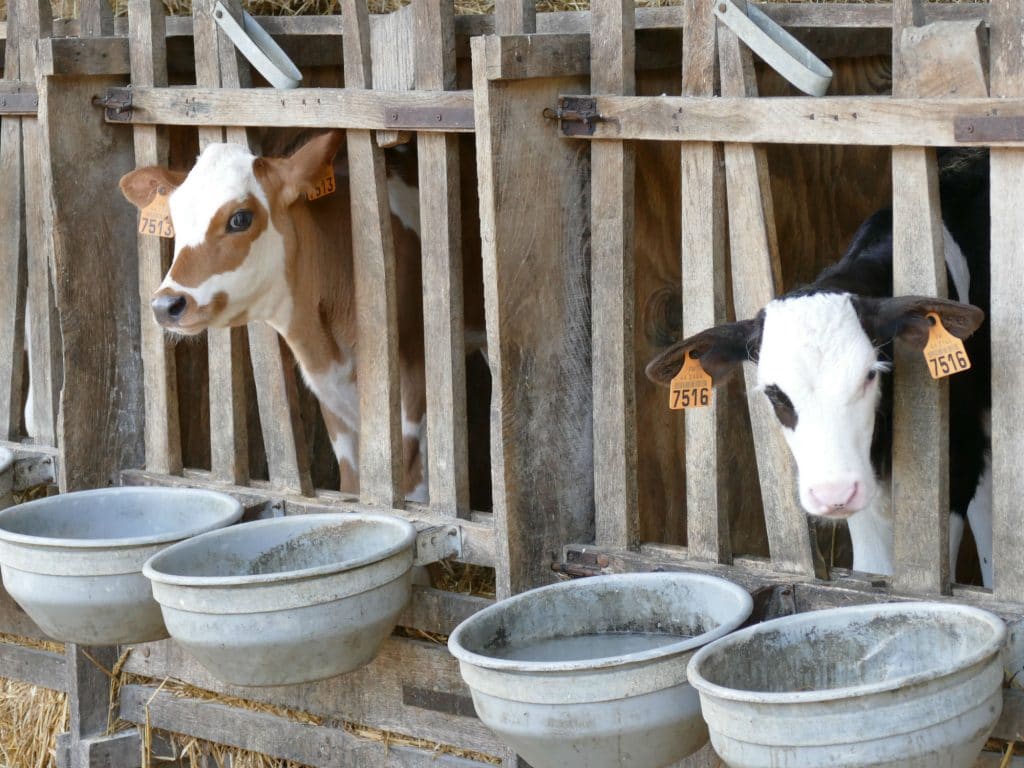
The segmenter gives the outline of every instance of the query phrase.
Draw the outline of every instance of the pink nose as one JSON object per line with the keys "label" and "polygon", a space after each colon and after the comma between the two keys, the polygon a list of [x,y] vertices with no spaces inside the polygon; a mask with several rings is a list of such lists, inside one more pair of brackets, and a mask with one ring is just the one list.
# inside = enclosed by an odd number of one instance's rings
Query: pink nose
{"label": "pink nose", "polygon": [[809,494],[812,500],[820,506],[822,513],[835,512],[845,510],[851,503],[857,495],[859,487],[857,482],[850,483],[846,482],[837,482],[835,483],[822,483],[809,488]]}

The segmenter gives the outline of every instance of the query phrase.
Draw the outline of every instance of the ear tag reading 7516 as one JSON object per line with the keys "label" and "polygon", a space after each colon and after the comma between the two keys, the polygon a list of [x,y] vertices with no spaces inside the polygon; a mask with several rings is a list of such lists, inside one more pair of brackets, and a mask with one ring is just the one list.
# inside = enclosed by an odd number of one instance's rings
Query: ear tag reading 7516
{"label": "ear tag reading 7516", "polygon": [[675,410],[704,407],[709,406],[712,400],[712,378],[703,368],[698,359],[693,356],[691,351],[687,351],[682,368],[670,383],[670,409]]}
{"label": "ear tag reading 7516", "polygon": [[924,349],[924,354],[932,379],[940,379],[969,369],[971,364],[961,340],[947,331],[944,327],[938,314],[929,312],[927,316],[932,323],[929,333],[929,338]]}
{"label": "ear tag reading 7516", "polygon": [[327,164],[324,174],[316,183],[313,188],[307,195],[307,199],[311,201],[315,200],[332,193],[336,190],[336,184],[333,166]]}
{"label": "ear tag reading 7516", "polygon": [[175,235],[170,213],[167,190],[163,187],[159,187],[151,202],[141,211],[138,229],[139,233],[172,239]]}

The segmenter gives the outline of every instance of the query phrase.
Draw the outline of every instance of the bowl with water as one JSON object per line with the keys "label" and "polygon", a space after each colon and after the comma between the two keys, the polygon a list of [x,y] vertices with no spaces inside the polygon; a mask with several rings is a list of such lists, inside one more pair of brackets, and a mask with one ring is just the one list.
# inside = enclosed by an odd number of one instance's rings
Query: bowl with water
{"label": "bowl with water", "polygon": [[480,719],[535,768],[561,768],[567,765],[583,765],[589,768],[658,768],[672,764],[702,747],[708,739],[696,691],[688,684],[685,667],[695,650],[743,625],[752,611],[752,600],[745,590],[725,580],[701,574],[679,573],[649,573],[600,576],[542,587],[497,603],[463,621],[449,639],[449,650],[457,658]]}

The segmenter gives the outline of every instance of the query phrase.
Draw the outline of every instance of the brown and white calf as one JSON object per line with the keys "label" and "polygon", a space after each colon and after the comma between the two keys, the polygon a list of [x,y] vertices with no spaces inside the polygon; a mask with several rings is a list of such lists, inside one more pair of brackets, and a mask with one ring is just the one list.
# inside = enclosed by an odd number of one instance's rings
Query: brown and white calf
{"label": "brown and white calf", "polygon": [[[346,164],[334,162],[345,137],[342,131],[331,131],[314,137],[286,158],[256,157],[243,145],[215,143],[207,146],[188,175],[161,167],[140,168],[124,176],[119,183],[126,198],[140,208],[146,208],[161,187],[171,191],[168,203],[175,232],[174,257],[169,271],[151,300],[156,321],[171,333],[185,335],[257,321],[267,322],[284,338],[296,358],[305,381],[317,397],[339,466],[342,491],[358,491],[359,400],[356,377],[356,317],[350,206]],[[389,180],[398,287],[398,319],[406,493],[410,499],[427,499],[424,365],[421,276],[417,192],[394,173]],[[306,198],[333,163],[338,191],[312,201]]]}

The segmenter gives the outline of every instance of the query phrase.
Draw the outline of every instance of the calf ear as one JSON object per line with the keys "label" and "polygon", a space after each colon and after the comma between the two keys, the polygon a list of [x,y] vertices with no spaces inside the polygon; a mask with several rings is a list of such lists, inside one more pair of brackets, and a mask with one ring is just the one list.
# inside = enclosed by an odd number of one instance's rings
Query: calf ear
{"label": "calf ear", "polygon": [[143,209],[153,200],[159,189],[163,188],[168,195],[181,185],[187,174],[180,171],[174,171],[158,166],[151,166],[135,170],[123,176],[118,183],[123,195],[138,208]]}
{"label": "calf ear", "polygon": [[314,191],[315,186],[325,177],[326,170],[331,166],[345,136],[343,130],[330,130],[312,138],[286,158],[256,160],[261,164],[271,164],[282,183],[282,193],[285,204],[290,205],[300,197]]}
{"label": "calf ear", "polygon": [[667,386],[681,369],[686,354],[692,352],[712,379],[716,386],[722,383],[746,361],[756,361],[760,345],[761,319],[752,319],[713,327],[677,343],[652,360],[646,368],[646,374],[651,381]]}
{"label": "calf ear", "polygon": [[984,312],[975,306],[950,300],[919,296],[903,296],[872,300],[859,306],[862,322],[871,334],[874,342],[880,345],[898,337],[922,350],[928,341],[931,324],[927,314],[934,313],[939,316],[944,327],[953,335],[961,339],[966,339],[980,327],[984,320]]}

